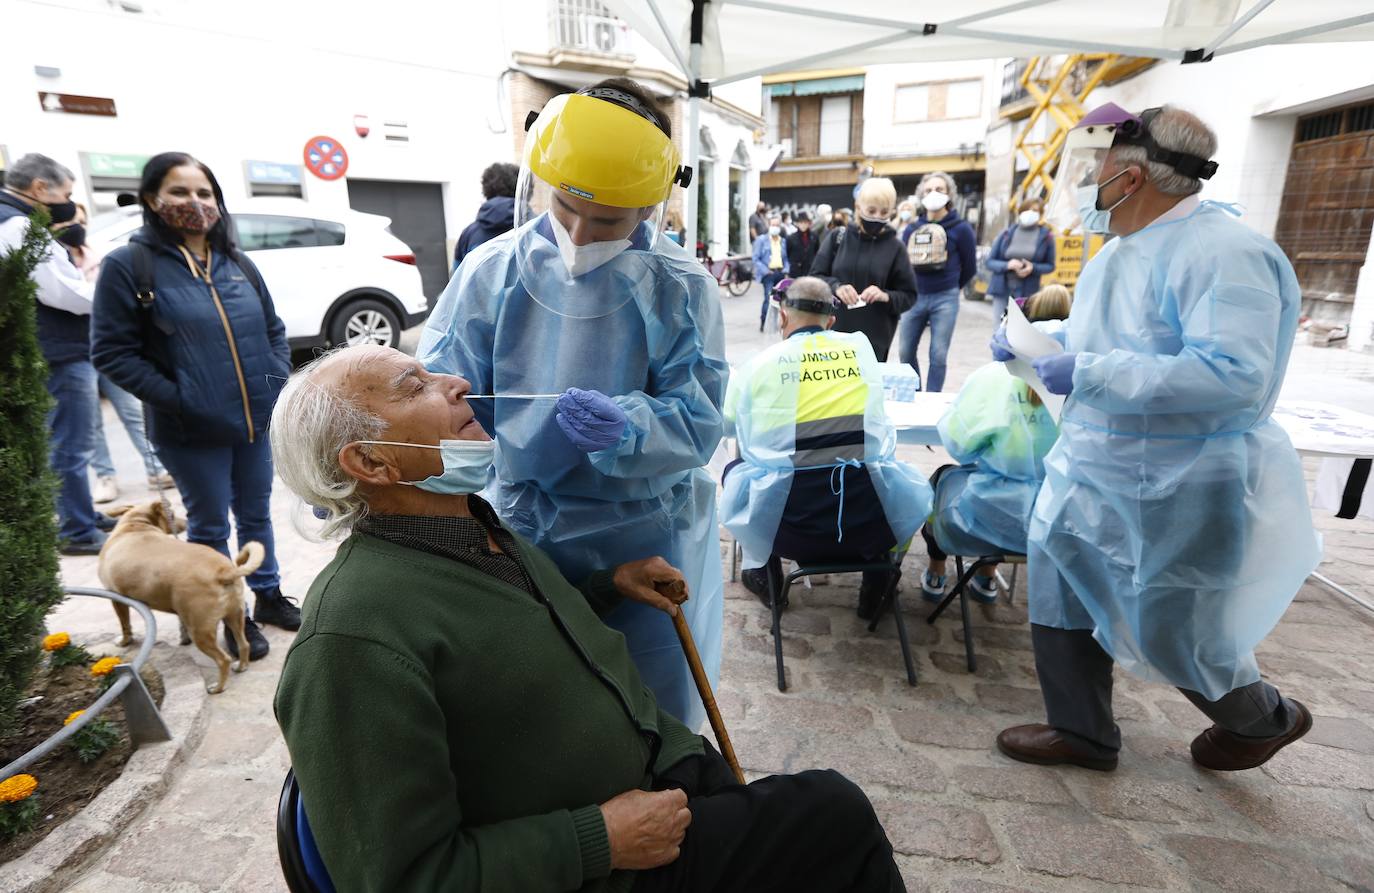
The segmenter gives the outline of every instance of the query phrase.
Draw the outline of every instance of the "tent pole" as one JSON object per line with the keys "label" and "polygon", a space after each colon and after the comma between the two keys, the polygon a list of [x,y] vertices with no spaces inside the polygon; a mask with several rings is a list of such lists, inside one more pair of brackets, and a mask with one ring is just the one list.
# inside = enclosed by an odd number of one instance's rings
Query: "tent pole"
{"label": "tent pole", "polygon": [[[693,179],[686,189],[684,208],[684,230],[683,247],[694,256],[697,238],[698,192],[698,179],[701,175],[699,159],[700,149],[700,107],[702,100],[710,95],[709,87],[700,81],[702,49],[704,34],[704,10],[707,0],[693,0],[693,7],[691,15],[687,78],[688,82],[687,163],[693,169]],[[707,247],[709,252],[711,238],[708,230]]]}

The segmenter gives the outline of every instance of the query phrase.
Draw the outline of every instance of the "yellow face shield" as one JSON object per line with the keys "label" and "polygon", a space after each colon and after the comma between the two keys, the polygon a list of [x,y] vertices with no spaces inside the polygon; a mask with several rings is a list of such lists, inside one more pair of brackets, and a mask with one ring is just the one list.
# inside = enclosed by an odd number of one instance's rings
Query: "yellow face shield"
{"label": "yellow face shield", "polygon": [[556,189],[598,204],[622,208],[648,208],[665,201],[674,183],[691,172],[681,173],[679,152],[670,139],[649,120],[614,103],[581,94],[567,94],[552,99],[529,128],[524,160],[531,173]]}

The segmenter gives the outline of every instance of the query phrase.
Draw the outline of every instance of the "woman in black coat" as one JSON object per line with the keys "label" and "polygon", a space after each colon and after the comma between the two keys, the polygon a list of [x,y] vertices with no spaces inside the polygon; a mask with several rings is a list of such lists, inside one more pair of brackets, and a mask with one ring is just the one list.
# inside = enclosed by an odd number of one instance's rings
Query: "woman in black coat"
{"label": "woman in black coat", "polygon": [[[284,326],[254,265],[238,251],[220,187],[208,167],[184,153],[163,153],[148,161],[139,191],[145,225],[105,258],[94,295],[92,321],[92,360],[101,373],[145,403],[150,417],[148,437],[174,479],[187,511],[188,541],[209,546],[227,556],[232,510],[239,549],[252,540],[264,546],[265,559],[246,581],[256,595],[253,616],[246,625],[253,661],[267,654],[269,644],[252,620],[292,630],[300,627],[300,610],[281,593],[271,516],[272,464],[266,428],[278,392],[290,373],[290,354]],[[231,656],[239,657],[234,640],[225,632],[224,641]]]}
{"label": "woman in black coat", "polygon": [[915,303],[917,283],[905,248],[888,223],[896,202],[896,191],[890,179],[870,178],[864,181],[856,200],[856,222],[827,234],[809,272],[830,284],[833,293],[846,307],[837,314],[834,331],[861,332],[867,336],[879,361],[886,361],[902,313]]}

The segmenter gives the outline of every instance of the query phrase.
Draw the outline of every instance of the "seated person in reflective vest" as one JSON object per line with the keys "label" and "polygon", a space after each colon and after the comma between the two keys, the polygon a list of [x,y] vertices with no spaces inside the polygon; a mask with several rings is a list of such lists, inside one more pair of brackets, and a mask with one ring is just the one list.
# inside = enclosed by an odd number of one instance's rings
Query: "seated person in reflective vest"
{"label": "seated person in reflective vest", "polygon": [[[779,309],[783,342],[765,350],[731,376],[725,403],[726,435],[738,437],[741,458],[726,468],[721,518],[744,552],[742,582],[766,604],[770,604],[765,565],[786,558],[820,564],[878,560],[910,541],[931,506],[931,486],[916,467],[895,461],[896,433],[884,414],[882,375],[872,347],[865,334],[832,332],[837,309],[826,281],[808,275],[792,282]],[[889,577],[885,572],[868,572],[860,590],[858,615],[871,620]]]}
{"label": "seated person in reflective vest", "polygon": [[[938,424],[942,444],[959,465],[943,465],[931,479],[935,492],[933,513],[921,531],[931,560],[922,580],[922,597],[931,602],[941,602],[947,585],[947,554],[975,557],[1003,553],[1025,555],[1029,517],[1045,474],[1043,460],[1058,438],[1058,425],[1032,389],[1021,379],[1012,375],[1003,363],[993,362],[975,371],[964,384],[955,401]],[[1070,313],[1072,297],[1064,286],[1050,285],[1025,302],[1026,317],[1036,326],[1051,333],[1060,329]],[[978,570],[970,581],[969,593],[977,602],[995,602],[994,564]]]}
{"label": "seated person in reflective vest", "polygon": [[464,378],[429,372],[413,358],[390,348],[360,345],[330,353],[293,374],[279,397],[270,428],[277,472],[290,489],[324,514],[324,534],[347,534],[333,560],[317,577],[304,603],[302,627],[286,659],[274,702],[310,827],[333,886],[341,891],[594,891],[905,890],[890,844],[864,792],[833,770],[765,777],[744,787],[708,742],[661,709],[636,670],[623,636],[600,618],[627,597],[674,614],[680,608],[654,587],[684,582],[679,571],[653,555],[570,583],[547,555],[504,525],[475,492],[486,486],[494,445],[473,415]]}

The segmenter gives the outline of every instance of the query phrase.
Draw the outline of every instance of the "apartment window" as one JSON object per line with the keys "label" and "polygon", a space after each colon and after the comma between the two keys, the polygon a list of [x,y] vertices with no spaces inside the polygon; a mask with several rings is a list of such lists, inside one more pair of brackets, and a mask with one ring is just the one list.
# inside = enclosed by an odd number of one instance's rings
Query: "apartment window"
{"label": "apartment window", "polygon": [[894,97],[894,123],[916,123],[980,117],[982,109],[983,83],[981,79],[962,80],[898,85]]}
{"label": "apartment window", "polygon": [[824,97],[821,102],[820,119],[819,154],[823,156],[834,155],[847,155],[850,151],[850,127],[851,97],[847,94]]}

